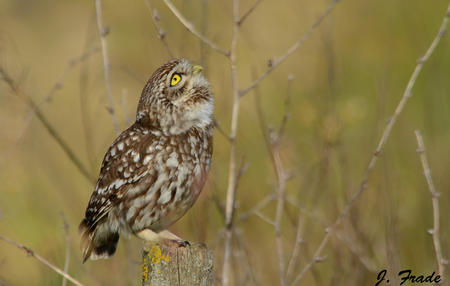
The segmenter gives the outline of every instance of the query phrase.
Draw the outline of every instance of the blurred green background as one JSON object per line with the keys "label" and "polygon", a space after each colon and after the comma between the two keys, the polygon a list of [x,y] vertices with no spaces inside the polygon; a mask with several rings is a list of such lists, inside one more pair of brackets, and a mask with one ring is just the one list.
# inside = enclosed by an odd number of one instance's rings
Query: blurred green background
{"label": "blurred green background", "polygon": [[[447,0],[359,1],[343,0],[303,45],[257,87],[262,110],[269,127],[278,128],[285,112],[285,97],[290,94],[289,117],[280,147],[283,164],[292,176],[285,187],[289,200],[283,213],[282,234],[286,265],[293,250],[299,220],[302,237],[299,258],[288,278],[289,282],[310,261],[328,226],[333,223],[362,180],[366,166],[419,58],[424,53],[435,36],[447,8]],[[374,285],[378,271],[386,268],[390,274],[409,268],[418,275],[438,271],[431,237],[427,232],[433,220],[430,196],[416,149],[415,129],[422,130],[436,188],[440,191],[441,239],[444,257],[449,258],[450,150],[450,39],[444,37],[417,80],[413,93],[398,121],[369,181],[369,186],[324,250],[325,260],[313,266],[299,285]],[[100,42],[96,21],[94,1],[0,0],[0,64],[33,100],[93,176],[97,176],[103,155],[116,135],[109,115]],[[70,274],[87,285],[138,285],[140,277],[140,240],[120,241],[117,254],[111,260],[82,263],[77,229],[94,186],[77,169],[26,104],[1,81],[0,88],[0,233],[26,245],[59,267],[64,265],[66,244],[61,211],[69,224]],[[121,129],[125,129],[134,118],[137,102],[145,82],[155,69],[170,58],[158,37],[145,1],[103,1],[103,23],[110,29],[107,37],[114,104]],[[267,68],[268,60],[276,58],[301,37],[328,5],[329,1],[263,0],[242,25],[238,37],[237,60],[240,87],[244,88]],[[216,255],[216,276],[220,280],[223,255],[222,229],[225,223],[219,210],[225,202],[230,144],[216,129],[213,161],[208,183],[194,208],[171,229],[187,240],[206,242]],[[237,159],[245,158],[248,168],[239,181],[237,197],[237,218],[274,191],[276,179],[258,122],[254,90],[242,98],[237,139]],[[204,45],[182,26],[162,1],[151,1],[159,16],[169,46],[176,57],[185,57],[203,65],[215,96],[215,117],[226,132],[230,129],[232,95],[229,61]],[[246,220],[236,222],[238,236],[233,241],[233,285],[278,285],[279,275],[274,228],[255,214]],[[224,49],[229,49],[232,25],[232,2],[216,0],[178,0],[173,3],[205,35]],[[19,250],[0,241],[0,285],[60,285],[61,277]],[[274,219],[276,202],[272,202],[260,212],[264,216]],[[71,60],[88,53],[87,59],[67,70]],[[253,5],[254,0],[241,0],[240,15]],[[48,97],[52,88],[59,80],[63,85]]]}

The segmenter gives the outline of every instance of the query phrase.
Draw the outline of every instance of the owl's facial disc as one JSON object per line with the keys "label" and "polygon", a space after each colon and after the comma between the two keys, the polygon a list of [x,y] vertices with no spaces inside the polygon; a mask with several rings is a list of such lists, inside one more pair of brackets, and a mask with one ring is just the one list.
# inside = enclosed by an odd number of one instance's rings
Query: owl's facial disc
{"label": "owl's facial disc", "polygon": [[206,127],[212,124],[213,103],[213,98],[210,90],[210,86],[203,74],[200,66],[194,65],[185,59],[177,59],[168,62],[155,71],[145,87],[142,93],[137,112],[136,120],[150,126],[167,135],[173,135],[183,133],[193,127],[202,128]]}
{"label": "owl's facial disc", "polygon": [[201,88],[205,88],[209,89],[209,84],[204,77],[202,73],[203,68],[198,65],[192,65],[188,60],[182,59],[177,65],[173,67],[169,74],[167,75],[166,82],[167,89],[166,92],[167,97],[175,104],[185,101],[193,93],[195,93],[195,89]]}
{"label": "owl's facial disc", "polygon": [[[213,103],[213,98],[211,93],[209,84],[202,72],[203,68],[198,65],[193,65],[187,61],[181,61],[173,70],[169,76],[170,84],[168,91],[172,104],[176,107],[174,111],[182,115],[186,127],[189,126],[194,126],[202,128],[212,123]],[[177,78],[181,75],[181,79]]]}

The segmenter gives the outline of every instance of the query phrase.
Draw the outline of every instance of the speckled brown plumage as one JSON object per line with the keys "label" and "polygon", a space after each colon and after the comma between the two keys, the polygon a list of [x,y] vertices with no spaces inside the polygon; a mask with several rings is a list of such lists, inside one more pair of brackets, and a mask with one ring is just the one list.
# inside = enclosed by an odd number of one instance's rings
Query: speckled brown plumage
{"label": "speckled brown plumage", "polygon": [[158,233],[166,229],[185,214],[192,206],[203,188],[210,166],[212,151],[212,139],[213,127],[212,122],[213,100],[208,83],[197,66],[193,66],[188,60],[171,60],[156,70],[144,88],[138,105],[136,121],[133,125],[119,135],[110,147],[104,158],[97,183],[86,210],[85,219],[79,224],[82,237],[83,260],[92,259],[107,258],[114,253],[120,234],[136,234],[146,229]]}

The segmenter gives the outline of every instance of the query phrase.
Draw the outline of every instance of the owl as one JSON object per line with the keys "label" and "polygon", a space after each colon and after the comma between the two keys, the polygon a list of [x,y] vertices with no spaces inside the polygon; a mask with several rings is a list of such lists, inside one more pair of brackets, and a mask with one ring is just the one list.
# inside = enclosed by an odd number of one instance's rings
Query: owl
{"label": "owl", "polygon": [[128,236],[133,235],[145,240],[162,240],[183,244],[187,243],[166,229],[187,212],[195,202],[204,186],[211,163],[213,127],[213,98],[209,84],[202,73],[202,67],[191,63],[185,59],[176,59],[168,62],[157,69],[145,85],[138,104],[135,123],[119,135],[109,148],[104,158],[96,185],[79,228],[82,237],[81,246],[83,253],[83,263],[89,258],[93,260],[110,257],[114,254],[120,235]]}

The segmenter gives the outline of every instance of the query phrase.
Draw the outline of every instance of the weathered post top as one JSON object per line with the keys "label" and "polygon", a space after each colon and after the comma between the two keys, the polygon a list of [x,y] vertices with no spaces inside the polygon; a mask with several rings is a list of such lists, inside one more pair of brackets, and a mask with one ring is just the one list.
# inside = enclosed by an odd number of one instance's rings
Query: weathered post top
{"label": "weathered post top", "polygon": [[213,285],[214,280],[213,267],[213,256],[212,251],[208,250],[204,244],[196,243],[185,246],[169,246],[158,243],[144,243],[142,271],[142,285],[147,286],[184,285],[182,286],[192,285],[209,286]]}

